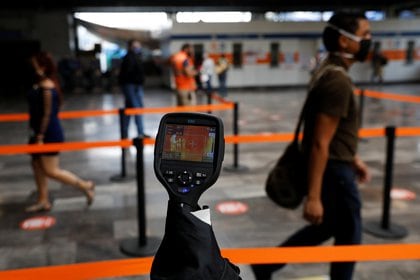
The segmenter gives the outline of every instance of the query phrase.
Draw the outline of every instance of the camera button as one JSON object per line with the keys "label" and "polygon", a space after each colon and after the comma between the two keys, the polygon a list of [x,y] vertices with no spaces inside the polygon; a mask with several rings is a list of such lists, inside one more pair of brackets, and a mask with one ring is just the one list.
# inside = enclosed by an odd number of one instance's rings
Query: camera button
{"label": "camera button", "polygon": [[206,173],[202,172],[196,172],[195,175],[196,178],[206,178],[207,177]]}
{"label": "camera button", "polygon": [[187,171],[183,171],[182,173],[178,175],[178,179],[181,183],[181,184],[185,185],[191,182],[192,181],[192,177],[191,173]]}
{"label": "camera button", "polygon": [[190,188],[186,187],[179,187],[178,190],[178,192],[182,193],[186,193],[190,191]]}
{"label": "camera button", "polygon": [[175,171],[173,170],[167,170],[163,173],[166,175],[170,176],[174,176],[175,175]]}

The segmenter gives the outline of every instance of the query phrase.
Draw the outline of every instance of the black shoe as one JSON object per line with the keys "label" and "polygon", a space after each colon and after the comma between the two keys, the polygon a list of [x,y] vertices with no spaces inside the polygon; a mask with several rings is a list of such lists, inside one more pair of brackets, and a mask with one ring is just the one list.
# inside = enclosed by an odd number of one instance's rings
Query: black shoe
{"label": "black shoe", "polygon": [[268,268],[263,265],[251,265],[251,268],[254,274],[256,280],[271,280],[271,271],[267,269]]}

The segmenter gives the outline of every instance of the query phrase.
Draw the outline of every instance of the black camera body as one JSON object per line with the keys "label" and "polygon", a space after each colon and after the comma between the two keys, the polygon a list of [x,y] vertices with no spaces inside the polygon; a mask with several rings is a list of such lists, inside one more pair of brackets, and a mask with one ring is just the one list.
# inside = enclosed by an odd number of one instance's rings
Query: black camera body
{"label": "black camera body", "polygon": [[154,168],[156,176],[169,193],[170,200],[181,203],[186,203],[195,209],[198,205],[198,199],[204,191],[214,184],[219,175],[224,155],[224,135],[223,124],[220,118],[213,115],[201,113],[168,113],[162,117],[156,139],[154,154]]}

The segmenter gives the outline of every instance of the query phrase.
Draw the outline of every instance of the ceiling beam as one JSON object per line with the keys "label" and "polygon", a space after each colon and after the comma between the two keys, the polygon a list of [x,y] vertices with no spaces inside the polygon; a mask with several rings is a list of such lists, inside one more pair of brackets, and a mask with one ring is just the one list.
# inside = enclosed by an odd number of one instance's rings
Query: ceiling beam
{"label": "ceiling beam", "polygon": [[260,12],[271,11],[333,11],[345,9],[350,10],[383,10],[392,9],[396,10],[411,9],[420,9],[420,1],[382,0],[198,0],[125,0],[70,0],[66,1],[48,0],[14,0],[12,1],[3,1],[1,5],[2,9],[17,10],[40,10],[47,11],[56,10],[79,11],[163,11],[167,12],[186,11],[227,11],[236,10]]}

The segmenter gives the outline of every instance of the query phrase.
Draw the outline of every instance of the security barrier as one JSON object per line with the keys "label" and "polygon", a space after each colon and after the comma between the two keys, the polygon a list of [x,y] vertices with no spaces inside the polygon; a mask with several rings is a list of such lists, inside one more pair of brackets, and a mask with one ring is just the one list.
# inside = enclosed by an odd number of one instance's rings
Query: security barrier
{"label": "security barrier", "polygon": [[[64,151],[81,150],[94,148],[113,147],[117,146],[124,147],[129,147],[132,145],[132,141],[128,139],[123,140],[113,141],[82,142],[71,142],[61,143],[35,144],[28,144],[8,145],[4,145],[0,146],[0,155],[10,155],[17,154],[47,152]],[[154,143],[151,139],[149,143]]]}
{"label": "security barrier", "polygon": [[[278,248],[258,248],[226,249],[222,250],[222,254],[236,264],[245,263],[294,263],[344,261],[368,261],[420,259],[420,244],[392,244],[390,245],[323,246],[319,247]],[[75,264],[42,268],[36,268],[13,270],[0,272],[0,279],[26,279],[51,278],[55,275],[61,279],[83,279],[105,277],[139,275],[148,274],[153,258],[147,258]],[[361,129],[359,133],[360,137],[380,137],[387,136],[387,153],[384,195],[384,212],[381,223],[381,231],[387,231],[390,226],[389,219],[389,192],[392,185],[392,175],[393,155],[395,136],[404,137],[420,136],[420,127],[381,128]],[[79,150],[106,147],[117,147],[128,148],[133,144],[133,140],[123,139],[118,141],[72,142],[58,144],[26,145],[14,145],[0,146],[0,155],[8,155],[26,153]],[[288,142],[293,138],[293,133],[278,133],[255,135],[241,135],[236,133],[225,137],[226,143],[236,144],[243,143]],[[223,103],[225,104],[176,107],[170,107],[171,111],[199,111],[231,109],[234,103]],[[126,109],[125,114],[152,113],[165,113],[168,108],[143,108],[141,109]],[[0,115],[0,121],[18,121],[27,120],[27,116],[23,114]],[[81,114],[85,116],[97,116],[105,114],[117,114],[119,110],[110,110],[106,111],[89,111]],[[139,210],[139,227],[146,231],[145,218],[145,213]],[[147,244],[147,238],[140,232],[138,243],[140,247]],[[74,112],[62,113],[61,118],[72,118],[81,116]],[[154,139],[142,139],[142,145],[154,145]],[[143,159],[138,158],[138,162]],[[140,204],[145,205],[144,201]]]}
{"label": "security barrier", "polygon": [[[73,111],[69,111],[59,112],[59,118],[62,119],[70,119],[88,117],[94,117],[108,115],[115,115],[118,113],[118,109],[113,109],[109,110],[93,110]],[[0,122],[26,121],[29,120],[29,115],[26,113],[17,113],[15,114],[0,114]]]}
{"label": "security barrier", "polygon": [[390,100],[398,102],[419,103],[420,103],[420,98],[419,96],[405,95],[400,94],[388,93],[370,90],[362,89],[357,89],[353,92],[357,95],[362,95],[373,98]]}
{"label": "security barrier", "polygon": [[[125,109],[125,108],[106,110],[69,111],[59,112],[59,119],[69,119],[89,117],[95,117],[107,115],[119,115],[120,133],[120,139],[123,140],[128,138],[127,132],[123,131],[124,124],[123,123],[125,116],[140,114],[151,114],[173,112],[189,112],[187,111],[203,112],[207,111],[209,113],[213,111],[228,110],[235,109],[233,110],[234,116],[234,121],[237,127],[238,104],[224,99],[215,94],[207,94],[207,105],[182,106],[172,107],[174,106],[167,107],[145,108],[131,108]],[[121,170],[120,174],[114,175],[111,178],[112,181],[122,181],[128,179],[126,169],[126,146],[122,146],[121,159]],[[26,113],[17,113],[13,114],[0,114],[0,122],[28,121],[30,116]],[[219,101],[221,104],[211,104],[212,99]],[[235,160],[239,159],[237,153],[235,153]],[[235,133],[239,133],[237,128]],[[236,117],[236,123],[235,120],[235,115]],[[236,151],[238,151],[236,146]]]}
{"label": "security barrier", "polygon": [[397,102],[420,103],[420,97],[416,96],[390,93],[380,92],[371,90],[361,89],[355,89],[354,94],[359,96],[359,117],[360,127],[364,126],[363,125],[363,115],[364,111],[365,97],[390,100]]}
{"label": "security barrier", "polygon": [[[385,170],[382,219],[380,223],[372,222],[366,226],[366,231],[379,237],[390,238],[399,238],[404,237],[408,232],[400,226],[390,224],[390,213],[391,205],[390,194],[392,186],[393,158],[395,136],[404,137],[420,136],[420,127],[403,127],[399,128],[391,127],[383,128],[361,129],[359,133],[360,137],[387,137],[387,142]],[[0,146],[0,155],[24,153],[60,151],[77,150],[93,148],[118,146],[126,148],[132,145],[132,140],[124,139],[119,141],[81,142],[71,142],[58,144],[28,145],[14,145]],[[227,144],[252,143],[283,142],[291,141],[294,133],[274,133],[272,134],[250,135],[228,135],[224,137]],[[142,139],[141,146],[154,144],[154,139]],[[144,188],[143,183],[139,183],[139,180],[145,180],[137,175],[137,180],[139,188],[137,192],[144,192]],[[137,172],[142,166],[143,157],[137,159]],[[145,218],[144,210],[139,209],[139,213],[141,217],[140,223],[144,222]],[[145,246],[147,242],[139,241],[140,247]],[[141,234],[140,240],[145,240],[145,233]],[[142,231],[146,231],[145,226],[141,226]],[[143,208],[145,203],[139,203]],[[140,249],[138,254],[144,254]],[[141,159],[141,165],[138,164]]]}

